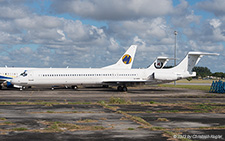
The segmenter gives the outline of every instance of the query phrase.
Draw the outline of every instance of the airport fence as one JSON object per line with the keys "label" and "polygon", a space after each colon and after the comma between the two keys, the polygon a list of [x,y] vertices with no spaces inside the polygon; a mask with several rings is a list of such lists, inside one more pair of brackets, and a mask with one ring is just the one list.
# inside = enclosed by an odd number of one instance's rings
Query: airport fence
{"label": "airport fence", "polygon": [[209,92],[212,93],[225,93],[225,82],[224,82],[220,80],[218,81],[213,81],[210,88]]}

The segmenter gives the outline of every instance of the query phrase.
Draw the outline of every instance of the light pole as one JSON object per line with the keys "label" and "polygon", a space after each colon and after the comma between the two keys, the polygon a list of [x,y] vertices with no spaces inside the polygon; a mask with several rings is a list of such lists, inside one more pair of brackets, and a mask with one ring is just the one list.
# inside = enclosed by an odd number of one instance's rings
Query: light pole
{"label": "light pole", "polygon": [[[177,31],[174,31],[175,39],[174,53],[174,68],[176,65],[176,35],[178,34]],[[176,81],[174,81],[174,85],[176,85]]]}

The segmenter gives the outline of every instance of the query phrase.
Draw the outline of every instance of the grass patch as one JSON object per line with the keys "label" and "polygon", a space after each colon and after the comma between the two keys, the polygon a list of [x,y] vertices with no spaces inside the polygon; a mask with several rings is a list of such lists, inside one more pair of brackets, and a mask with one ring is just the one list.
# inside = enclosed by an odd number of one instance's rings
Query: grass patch
{"label": "grass patch", "polygon": [[133,128],[129,128],[126,130],[136,130]]}
{"label": "grass patch", "polygon": [[198,128],[204,130],[215,129],[225,129],[225,126],[213,126],[211,127],[200,127]]}
{"label": "grass patch", "polygon": [[102,126],[91,126],[79,125],[71,123],[65,123],[57,121],[53,122],[48,122],[44,121],[41,123],[48,126],[45,130],[45,131],[52,132],[60,132],[69,131],[84,130],[105,130],[106,128]]}
{"label": "grass patch", "polygon": [[48,122],[44,124],[46,124],[49,126],[44,130],[59,132],[61,132],[66,129],[68,130],[75,129],[79,129],[82,127],[75,124],[64,123],[57,121],[55,122]]}
{"label": "grass patch", "polygon": [[177,110],[165,110],[161,111],[156,111],[156,113],[179,113],[181,111]]}
{"label": "grass patch", "polygon": [[18,131],[25,131],[29,129],[22,127],[18,127],[20,128],[14,128],[11,130]]}
{"label": "grass patch", "polygon": [[154,126],[156,127],[152,127],[149,129],[153,131],[158,130],[165,130],[165,128],[163,127]]}
{"label": "grass patch", "polygon": [[206,104],[198,104],[194,105],[191,105],[188,107],[196,109],[194,112],[199,113],[211,113],[209,112],[218,113],[225,113],[225,106],[216,105]]}
{"label": "grass patch", "polygon": [[14,123],[7,121],[3,122],[3,124],[9,125]]}
{"label": "grass patch", "polygon": [[99,122],[97,120],[87,119],[83,119],[85,120],[81,120],[75,121],[78,123],[90,123]]}
{"label": "grass patch", "polygon": [[2,118],[4,117],[0,118],[0,120],[3,120],[1,121],[6,120],[6,118]]}
{"label": "grass patch", "polygon": [[143,119],[143,118],[135,116],[131,116],[130,119],[134,120],[143,124],[147,126],[151,126],[152,125]]}
{"label": "grass patch", "polygon": [[175,85],[177,86],[166,84],[162,84],[164,85],[159,85],[160,87],[164,87],[179,88],[183,88],[195,90],[209,91],[211,86],[197,85]]}
{"label": "grass patch", "polygon": [[130,100],[126,100],[121,98],[117,98],[111,97],[109,101],[109,104],[128,104],[132,102]]}
{"label": "grass patch", "polygon": [[165,122],[170,121],[168,119],[164,118],[159,118],[155,121],[167,121]]}
{"label": "grass patch", "polygon": [[12,103],[10,102],[0,102],[0,105],[10,105]]}
{"label": "grass patch", "polygon": [[102,126],[92,126],[91,129],[94,130],[104,130],[106,128]]}
{"label": "grass patch", "polygon": [[148,102],[151,104],[152,104],[156,103],[153,101]]}
{"label": "grass patch", "polygon": [[47,111],[47,113],[54,113],[54,111]]}
{"label": "grass patch", "polygon": [[71,105],[89,105],[93,103],[89,102],[69,102],[66,104]]}
{"label": "grass patch", "polygon": [[182,79],[175,82],[179,83],[177,84],[182,83],[213,83],[211,82],[215,80],[210,79],[212,80],[204,80],[200,79],[202,80],[198,79],[193,79],[190,81],[189,81],[186,79]]}

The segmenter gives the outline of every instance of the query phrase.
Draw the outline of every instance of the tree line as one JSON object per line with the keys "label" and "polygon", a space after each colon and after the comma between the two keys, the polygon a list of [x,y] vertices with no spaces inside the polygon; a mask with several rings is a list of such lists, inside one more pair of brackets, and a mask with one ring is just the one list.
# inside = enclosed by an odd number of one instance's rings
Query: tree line
{"label": "tree line", "polygon": [[219,77],[222,79],[225,78],[225,73],[221,72],[217,72],[213,73],[206,67],[194,67],[192,71],[196,72],[196,77],[194,78],[199,78],[199,77],[203,78],[208,76]]}
{"label": "tree line", "polygon": [[[208,76],[218,77],[222,79],[224,79],[225,77],[225,73],[221,72],[217,72],[213,73],[206,67],[199,67],[197,66],[193,68],[192,71],[195,72],[196,72],[196,77],[192,77],[195,78],[199,78],[199,77],[203,79],[204,78]],[[167,68],[171,68],[174,66],[165,66],[164,68],[166,69]]]}

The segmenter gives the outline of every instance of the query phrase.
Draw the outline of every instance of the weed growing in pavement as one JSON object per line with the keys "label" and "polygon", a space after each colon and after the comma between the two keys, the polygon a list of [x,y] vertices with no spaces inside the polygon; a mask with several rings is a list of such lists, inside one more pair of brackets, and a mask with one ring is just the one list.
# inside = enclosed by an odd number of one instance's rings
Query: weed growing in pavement
{"label": "weed growing in pavement", "polygon": [[76,121],[78,123],[90,123],[99,122],[97,120],[89,119],[85,119]]}
{"label": "weed growing in pavement", "polygon": [[131,103],[131,101],[120,98],[117,98],[111,97],[109,101],[109,104],[127,104]]}
{"label": "weed growing in pavement", "polygon": [[6,118],[2,118],[4,117],[0,118],[0,120],[6,120]]}
{"label": "weed growing in pavement", "polygon": [[47,111],[47,113],[54,113],[54,111]]}
{"label": "weed growing in pavement", "polygon": [[164,118],[159,118],[155,121],[170,121],[168,119]]}
{"label": "weed growing in pavement", "polygon": [[20,128],[14,128],[11,130],[18,131],[24,131],[29,129],[22,127],[18,127]]}
{"label": "weed growing in pavement", "polygon": [[202,103],[204,104],[197,104],[191,105],[188,107],[196,109],[195,112],[198,113],[207,113],[211,112],[218,113],[224,113],[225,111],[225,107],[224,106],[216,105],[206,104]]}
{"label": "weed growing in pavement", "polygon": [[156,103],[153,101],[148,102],[151,104],[152,104]]}
{"label": "weed growing in pavement", "polygon": [[14,123],[7,121],[6,121],[2,124],[6,124],[9,125]]}
{"label": "weed growing in pavement", "polygon": [[153,131],[158,130],[164,130],[166,128],[162,127],[154,126],[156,127],[152,127],[149,129]]}

